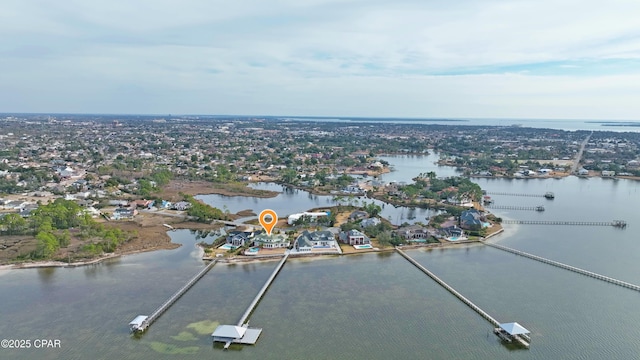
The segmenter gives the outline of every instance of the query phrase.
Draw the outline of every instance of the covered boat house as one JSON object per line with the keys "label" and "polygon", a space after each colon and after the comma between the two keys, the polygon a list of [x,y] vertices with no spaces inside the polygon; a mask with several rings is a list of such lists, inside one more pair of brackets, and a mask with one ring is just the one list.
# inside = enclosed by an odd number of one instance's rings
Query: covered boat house
{"label": "covered boat house", "polygon": [[232,343],[247,344],[255,344],[263,329],[259,328],[249,328],[247,323],[242,326],[228,325],[219,325],[212,334],[213,340],[215,342],[221,342],[225,343],[225,349]]}
{"label": "covered boat house", "polygon": [[504,340],[508,342],[517,342],[524,346],[528,348],[530,344],[531,340],[529,334],[530,334],[529,330],[528,330],[516,322],[510,323],[501,323],[498,327],[494,329],[494,333],[499,337]]}
{"label": "covered boat house", "polygon": [[146,328],[145,323],[145,322],[148,318],[148,316],[142,315],[138,315],[137,317],[132,320],[129,324],[131,332],[142,331]]}

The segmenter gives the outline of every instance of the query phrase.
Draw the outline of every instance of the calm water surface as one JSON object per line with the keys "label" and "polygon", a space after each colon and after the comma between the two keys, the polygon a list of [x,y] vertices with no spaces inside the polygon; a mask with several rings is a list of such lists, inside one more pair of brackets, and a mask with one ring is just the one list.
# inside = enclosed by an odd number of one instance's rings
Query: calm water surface
{"label": "calm water surface", "polygon": [[[204,265],[195,246],[195,235],[185,230],[170,233],[174,241],[184,245],[178,249],[127,256],[90,267],[67,269],[41,269],[0,271],[0,338],[21,339],[61,339],[62,349],[0,349],[0,359],[115,359],[126,358],[149,359],[227,358],[250,359],[375,359],[402,358],[455,359],[633,359],[640,353],[640,293],[484,246],[426,251],[414,250],[408,253],[500,321],[518,321],[533,332],[531,350],[514,350],[503,345],[489,331],[492,326],[395,253],[369,254],[309,260],[290,259],[251,317],[251,324],[265,329],[256,346],[239,347],[225,353],[212,346],[209,335],[218,324],[235,324],[277,263],[273,262],[229,265],[218,264],[139,338],[129,336],[127,325],[137,314],[148,314]],[[497,215],[514,219],[604,220],[622,219],[630,223],[626,231],[611,227],[513,226],[493,241],[640,285],[640,247],[635,230],[640,224],[637,214],[640,185],[634,181],[568,178],[560,180],[476,180],[486,190],[540,194],[554,190],[557,199],[493,196],[498,205],[545,205],[546,212],[496,210]],[[306,210],[315,200],[302,191],[289,196],[290,212]],[[253,205],[242,207],[260,210],[264,204],[251,200]],[[416,170],[424,159],[416,159]]]}

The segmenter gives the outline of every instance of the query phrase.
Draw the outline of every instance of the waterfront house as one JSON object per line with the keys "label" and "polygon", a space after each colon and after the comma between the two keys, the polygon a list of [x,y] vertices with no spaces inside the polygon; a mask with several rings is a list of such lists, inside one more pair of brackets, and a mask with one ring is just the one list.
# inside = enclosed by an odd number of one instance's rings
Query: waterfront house
{"label": "waterfront house", "polygon": [[330,250],[336,248],[336,243],[334,235],[329,231],[322,231],[310,232],[306,230],[295,240],[294,246],[295,249],[300,252],[310,252],[313,250]]}
{"label": "waterfront house", "polygon": [[345,232],[340,232],[339,238],[343,243],[351,245],[365,245],[371,243],[370,239],[364,234],[357,230],[353,229]]}
{"label": "waterfront house", "polygon": [[473,208],[462,212],[460,219],[460,227],[464,229],[474,230],[478,230],[483,227],[483,225],[486,220],[484,214],[476,209]]}
{"label": "waterfront house", "polygon": [[258,246],[264,248],[286,248],[290,246],[290,241],[286,235],[280,234],[275,234],[269,235],[265,233],[257,235],[253,238],[253,245]]}
{"label": "waterfront house", "polygon": [[182,201],[172,204],[171,208],[172,210],[183,211],[188,209],[192,206],[191,205],[189,202],[183,201]]}
{"label": "waterfront house", "polygon": [[251,243],[251,239],[256,235],[252,232],[246,231],[231,231],[226,238],[226,243],[231,245],[235,247],[239,247],[244,246]]}
{"label": "waterfront house", "polygon": [[399,237],[400,237],[406,241],[413,242],[422,242],[430,236],[428,229],[422,226],[418,225],[411,225],[409,226],[402,227],[394,231],[394,234]]}
{"label": "waterfront house", "polygon": [[463,229],[454,225],[452,226],[446,227],[439,229],[439,236],[443,237],[446,240],[450,241],[465,240],[467,239],[464,233]]}

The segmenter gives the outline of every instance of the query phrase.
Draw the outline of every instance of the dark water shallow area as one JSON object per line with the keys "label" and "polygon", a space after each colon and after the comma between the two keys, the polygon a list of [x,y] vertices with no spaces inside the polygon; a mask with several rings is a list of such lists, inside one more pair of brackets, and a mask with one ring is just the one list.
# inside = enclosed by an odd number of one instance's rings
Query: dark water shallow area
{"label": "dark water shallow area", "polygon": [[[396,253],[385,253],[309,259],[290,259],[251,317],[251,325],[265,329],[256,346],[233,347],[228,353],[211,345],[210,334],[218,324],[235,324],[277,263],[218,264],[139,338],[130,336],[127,325],[137,314],[149,314],[203,266],[193,233],[183,230],[169,233],[174,241],[183,244],[180,248],[126,256],[88,267],[0,271],[0,339],[61,339],[62,349],[0,349],[0,359],[187,359],[191,358],[294,359],[382,359],[395,358],[462,359],[635,359],[640,353],[640,298],[637,292],[481,245],[457,248],[407,251],[410,255],[500,321],[517,321],[532,331],[531,350],[518,350],[502,345],[490,331],[492,326]],[[546,211],[494,211],[504,218],[608,221],[621,218],[629,223],[629,228],[513,225],[492,241],[640,285],[640,247],[636,230],[640,225],[636,206],[640,197],[640,183],[626,180],[581,179],[572,177],[559,180],[475,180],[488,191],[531,193],[555,192],[556,200],[525,197],[493,196],[499,205],[545,205]],[[310,199],[304,191],[293,196]]]}

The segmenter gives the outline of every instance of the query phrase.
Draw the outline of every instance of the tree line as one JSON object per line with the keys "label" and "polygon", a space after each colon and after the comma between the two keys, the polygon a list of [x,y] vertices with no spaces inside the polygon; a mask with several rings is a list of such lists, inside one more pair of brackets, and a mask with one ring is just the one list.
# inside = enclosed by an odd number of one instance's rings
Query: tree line
{"label": "tree line", "polygon": [[115,228],[108,228],[97,222],[76,203],[72,201],[59,198],[49,204],[40,206],[31,213],[27,219],[16,213],[7,214],[0,219],[0,233],[4,235],[33,235],[36,240],[36,248],[29,256],[35,259],[50,258],[62,247],[67,247],[71,241],[71,228],[81,240],[93,239],[98,238],[100,242],[83,245],[82,250],[94,253],[113,252],[118,245],[131,238],[131,234]]}

